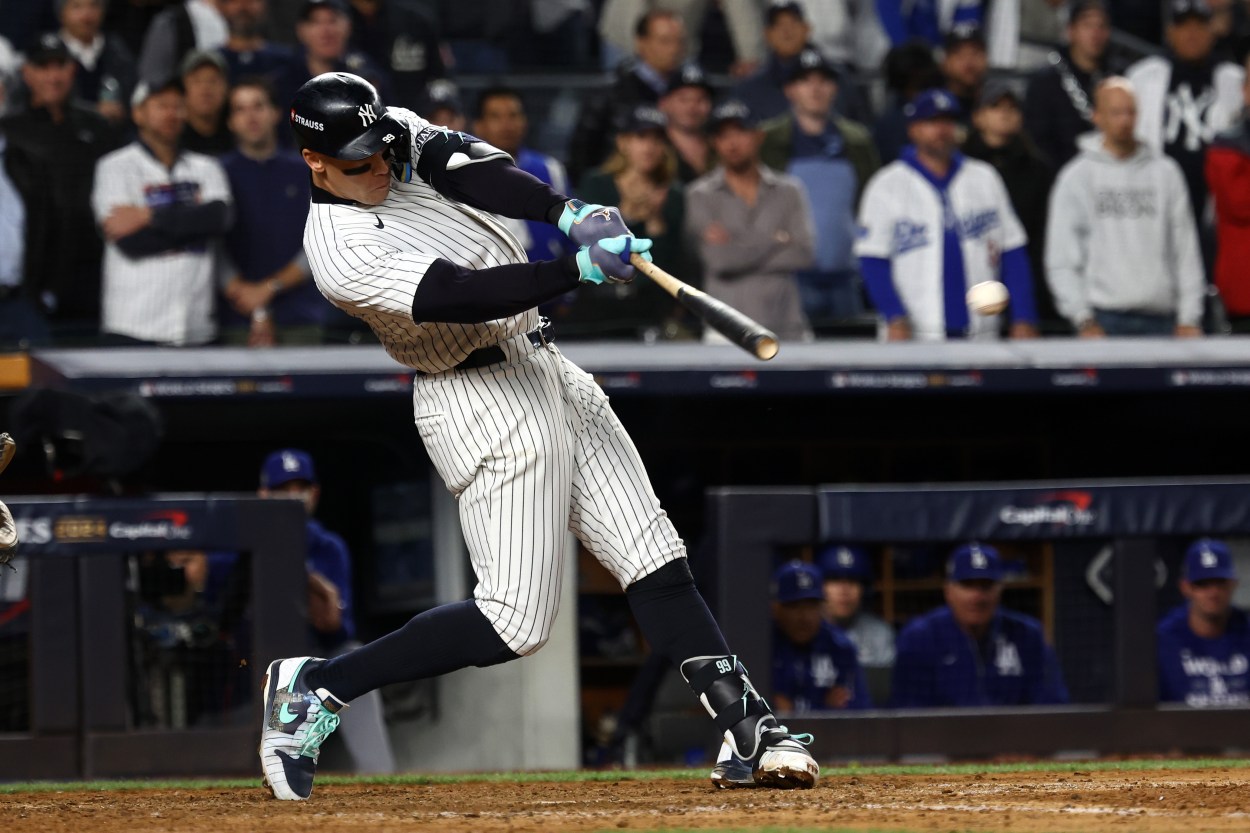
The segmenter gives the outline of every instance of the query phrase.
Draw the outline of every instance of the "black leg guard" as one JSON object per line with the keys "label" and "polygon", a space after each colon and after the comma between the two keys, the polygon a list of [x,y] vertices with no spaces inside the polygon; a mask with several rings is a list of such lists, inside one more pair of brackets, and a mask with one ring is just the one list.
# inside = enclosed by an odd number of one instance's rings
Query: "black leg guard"
{"label": "black leg guard", "polygon": [[681,673],[722,733],[727,733],[735,754],[748,761],[757,757],[772,735],[784,735],[765,700],[760,697],[750,682],[745,667],[732,655],[691,657],[681,664]]}

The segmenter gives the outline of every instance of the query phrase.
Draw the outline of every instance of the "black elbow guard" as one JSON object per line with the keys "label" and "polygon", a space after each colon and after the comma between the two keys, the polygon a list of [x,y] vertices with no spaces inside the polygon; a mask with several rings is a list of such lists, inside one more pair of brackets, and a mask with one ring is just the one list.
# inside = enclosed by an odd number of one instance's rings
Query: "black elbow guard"
{"label": "black elbow guard", "polygon": [[468,165],[498,159],[511,159],[507,153],[470,135],[454,131],[440,131],[430,136],[420,147],[415,169],[418,176],[441,193],[447,173]]}

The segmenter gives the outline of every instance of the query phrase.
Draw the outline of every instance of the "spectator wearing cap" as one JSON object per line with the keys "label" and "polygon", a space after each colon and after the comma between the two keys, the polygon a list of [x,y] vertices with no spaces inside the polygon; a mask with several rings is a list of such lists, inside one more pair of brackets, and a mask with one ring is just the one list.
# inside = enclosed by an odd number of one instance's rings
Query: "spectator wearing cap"
{"label": "spectator wearing cap", "polygon": [[790,106],[782,90],[792,71],[792,67],[808,43],[812,28],[806,19],[802,5],[794,0],[770,4],[765,14],[764,40],[767,48],[762,66],[754,73],[737,84],[733,91],[733,97],[742,101],[762,123],[785,113]]}
{"label": "spectator wearing cap", "polygon": [[[705,18],[712,5],[711,0],[606,0],[600,13],[598,26],[605,69],[614,69],[623,55],[628,53],[635,23],[651,10],[661,10],[675,15],[684,22],[682,34],[684,54],[695,57],[701,54],[700,36],[703,31]],[[743,77],[757,68],[763,58],[762,25],[759,0],[720,0],[719,4],[729,31],[734,54],[730,74]]]}
{"label": "spectator wearing cap", "polygon": [[[761,163],[760,150],[764,136],[755,124],[749,110],[740,102],[729,100],[713,110],[710,126],[713,149],[720,164],[710,173],[693,182],[687,192],[686,236],[696,245],[704,267],[704,289],[774,331],[782,340],[807,341],[812,339],[812,329],[803,310],[795,273],[812,265],[815,245],[812,214],[801,183],[789,174],[778,172]],[[704,340],[718,344],[724,339],[708,329]]]}
{"label": "spectator wearing cap", "polygon": [[450,130],[463,131],[467,129],[467,122],[464,107],[458,86],[448,79],[436,79],[428,84],[420,104],[421,115],[433,125],[445,127]]}
{"label": "spectator wearing cap", "polygon": [[1250,705],[1250,621],[1245,612],[1233,607],[1232,600],[1238,583],[1230,549],[1223,541],[1204,538],[1193,543],[1186,551],[1179,587],[1186,602],[1161,619],[1156,631],[1161,702],[1181,702],[1195,707]]}
{"label": "spectator wearing cap", "polygon": [[831,544],[823,547],[816,558],[823,577],[824,617],[849,638],[856,648],[860,665],[865,668],[887,668],[893,665],[895,657],[895,635],[892,627],[882,619],[864,608],[865,597],[872,579],[872,569],[867,552],[861,547],[842,544]]}
{"label": "spectator wearing cap", "polygon": [[91,207],[91,194],[96,161],[117,147],[121,141],[114,127],[94,109],[73,99],[76,65],[63,41],[52,31],[41,35],[28,47],[22,73],[28,96],[27,107],[5,119],[4,129],[8,136],[27,147],[38,148],[45,157],[56,160],[44,185],[56,206],[52,233],[57,241],[74,241],[72,245],[57,245],[45,270],[30,276],[33,282],[28,286],[51,324],[56,338],[65,342],[91,340],[98,331],[102,248]]}
{"label": "spectator wearing cap", "polygon": [[893,162],[908,143],[906,109],[923,91],[943,86],[943,77],[931,49],[923,43],[914,41],[890,49],[886,55],[882,67],[887,93],[886,101],[872,128],[873,140],[883,163]]}
{"label": "spectator wearing cap", "polygon": [[712,108],[714,90],[700,67],[689,62],[680,69],[669,88],[659,99],[658,108],[667,118],[667,137],[677,156],[677,179],[686,185],[707,172],[712,165],[711,149],[707,134],[707,126]]}
{"label": "spectator wearing cap", "polygon": [[230,31],[219,7],[221,0],[186,0],[168,7],[155,16],[147,29],[139,56],[138,79],[150,84],[159,84],[176,75],[187,54],[195,50],[215,50],[226,44]]}
{"label": "spectator wearing cap", "polygon": [[227,96],[229,90],[228,69],[225,60],[218,51],[194,51],[188,54],[181,67],[181,77],[185,95],[187,119],[181,140],[182,147],[187,150],[212,156],[219,156],[233,149],[234,141],[226,124]]}
{"label": "spectator wearing cap", "polygon": [[103,29],[105,0],[57,0],[57,9],[60,25],[59,36],[69,51],[76,66],[74,78],[74,97],[93,106],[99,114],[116,125],[124,124],[128,117],[128,101],[136,83],[137,65],[134,56],[119,37]]}
{"label": "spectator wearing cap", "polygon": [[236,83],[228,95],[228,124],[237,148],[221,160],[230,183],[237,219],[224,239],[229,271],[218,313],[223,342],[261,347],[276,344],[315,344],[323,342],[327,323],[338,311],[324,300],[314,285],[303,249],[303,232],[309,206],[309,184],[306,167],[298,154],[279,145],[278,132],[285,110],[275,103],[272,90],[261,77]]}
{"label": "spectator wearing cap", "polygon": [[137,140],[103,157],[97,165],[92,198],[93,212],[106,240],[102,282],[102,330],[105,340],[116,343],[151,343],[171,345],[196,345],[210,342],[215,336],[214,306],[218,244],[232,222],[232,201],[227,177],[215,158],[179,149],[179,142],[186,116],[180,81],[172,79],[158,85],[140,81],[132,98],[132,118],[138,131]]}
{"label": "spectator wearing cap", "polygon": [[374,64],[385,69],[389,75],[397,101],[407,103],[418,100],[429,82],[447,75],[438,25],[423,6],[395,0],[351,0],[351,46],[369,56]]}
{"label": "spectator wearing cap", "polygon": [[[39,280],[46,275],[56,253],[64,245],[55,236],[56,207],[48,188],[51,165],[39,148],[14,139],[7,134],[6,120],[0,120],[0,347],[23,349],[48,342],[49,331],[39,298],[41,291]],[[4,112],[8,100],[10,79],[6,74],[0,72],[0,113]]]}
{"label": "spectator wearing cap", "polygon": [[1205,284],[1197,234],[1180,165],[1135,138],[1136,99],[1132,85],[1121,77],[1104,80],[1095,93],[1094,120],[1101,132],[1082,140],[1083,151],[1059,173],[1050,199],[1045,256],[1047,277],[1058,311],[1068,319],[1081,337],[1126,336],[1200,336]]}
{"label": "spectator wearing cap", "polygon": [[1184,174],[1192,216],[1202,225],[1206,214],[1208,193],[1204,173],[1205,153],[1217,134],[1234,124],[1242,108],[1242,86],[1246,76],[1241,66],[1216,60],[1213,54],[1215,39],[1211,23],[1211,11],[1205,0],[1172,0],[1169,7],[1170,17],[1166,30],[1169,53],[1165,56],[1150,56],[1132,65],[1125,74],[1136,92],[1138,113],[1136,135],[1151,150],[1164,153],[1178,162]]}
{"label": "spectator wearing cap", "polygon": [[1076,0],[1070,4],[1067,28],[1067,45],[1048,55],[1048,66],[1030,76],[1024,102],[1024,130],[1056,168],[1062,167],[1078,153],[1077,141],[1080,136],[1095,130],[1092,119],[1094,90],[1105,77],[1115,74],[1108,49],[1111,31],[1110,20],[1104,0]]}
{"label": "spectator wearing cap", "polygon": [[[345,541],[338,535],[325,529],[314,517],[321,497],[321,491],[311,456],[305,451],[291,448],[273,452],[262,463],[258,496],[268,499],[295,499],[302,502],[307,512],[307,543],[306,560],[311,653],[331,659],[360,647],[356,629],[351,557]],[[395,771],[395,763],[384,721],[380,693],[374,691],[353,701],[350,709],[344,710],[340,730],[356,771],[366,773],[390,773]]]}
{"label": "spectator wearing cap", "polygon": [[906,107],[910,144],[899,159],[883,168],[869,183],[860,206],[860,230],[856,244],[863,280],[880,319],[881,335],[887,340],[996,339],[999,332],[999,316],[971,315],[966,302],[966,289],[985,280],[1002,280],[1010,292],[1011,337],[1028,339],[1037,335],[1037,322],[1027,250],[1027,237],[1011,205],[1001,178],[991,166],[958,152],[957,131],[958,103],[947,90],[928,90]]}
{"label": "spectator wearing cap", "polygon": [[581,111],[569,145],[567,159],[570,178],[579,183],[588,172],[602,164],[614,149],[613,135],[617,127],[628,118],[633,108],[641,104],[654,106],[668,89],[674,74],[682,67],[686,53],[685,26],[680,16],[666,9],[653,9],[637,19],[634,31],[634,55],[616,68],[614,81],[607,89],[593,90],[583,99]]}
{"label": "spectator wearing cap", "polygon": [[304,0],[295,32],[300,46],[277,83],[278,101],[290,102],[303,84],[315,76],[329,72],[349,72],[364,78],[376,87],[384,102],[393,101],[389,75],[367,55],[351,47],[352,24],[347,0]]}
{"label": "spectator wearing cap", "polygon": [[793,175],[803,186],[813,217],[816,246],[813,267],[796,273],[805,314],[818,332],[864,313],[864,303],[853,247],[855,238],[856,212],[864,187],[881,166],[867,127],[837,115],[833,106],[839,90],[839,72],[814,48],[808,47],[794,63],[784,89],[791,108],[788,114],[762,125],[764,137],[760,158],[770,167]]}
{"label": "spectator wearing cap", "polygon": [[1037,620],[1001,607],[1004,571],[998,551],[990,546],[974,542],[957,547],[948,560],[945,590],[946,605],[913,620],[899,632],[892,688],[892,705],[899,708],[1012,706],[1067,703],[1068,695],[1056,657]]}
{"label": "spectator wearing cap", "polygon": [[812,565],[801,561],[793,561],[784,565],[774,574],[772,612],[775,625],[773,641],[773,704],[779,712],[793,714],[844,709],[859,709],[872,707],[866,681],[858,660],[855,646],[848,637],[822,618],[823,591],[820,571]]}
{"label": "spectator wearing cap", "polygon": [[[485,89],[477,96],[472,133],[484,141],[508,153],[518,167],[563,194],[569,193],[569,184],[563,165],[556,159],[526,146],[529,124],[521,92],[512,87],[497,85]],[[499,218],[522,242],[531,261],[551,260],[575,252],[576,248],[557,227],[547,223],[509,218]]]}
{"label": "spectator wearing cap", "polygon": [[[804,48],[816,48],[832,63],[840,68],[848,68],[856,63],[853,52],[857,42],[875,42],[869,35],[856,38],[856,32],[864,28],[865,23],[857,18],[855,10],[865,8],[844,0],[778,0],[769,5],[765,14],[765,59],[760,69],[738,83],[732,95],[747,105],[761,124],[788,112],[789,104],[783,88]],[[866,101],[853,86],[840,91],[835,103],[840,114],[853,118],[868,118],[871,111]],[[881,57],[875,56],[867,64],[875,66]],[[875,24],[875,15],[868,11],[867,16]]]}
{"label": "spectator wearing cap", "polygon": [[1217,241],[1215,268],[1215,282],[1226,310],[1232,330],[1237,333],[1250,332],[1250,272],[1245,267],[1250,261],[1250,73],[1247,74],[1243,87],[1243,111],[1234,125],[1216,136],[1208,150],[1205,163],[1206,179],[1212,198],[1216,221]]}
{"label": "spectator wearing cap", "polygon": [[[1044,275],[1045,230],[1049,196],[1056,170],[1024,132],[1021,99],[1015,88],[1007,81],[990,80],[983,89],[972,115],[972,127],[961,149],[967,157],[988,163],[997,171],[1005,186],[1013,208],[1028,237],[1027,251],[1032,275]],[[1066,321],[1056,310],[1046,283],[1040,280],[1034,286],[1039,318],[1046,331],[1071,334]]]}
{"label": "spectator wearing cap", "polygon": [[[618,206],[625,223],[635,232],[653,239],[652,253],[658,263],[673,263],[678,270],[686,272],[683,235],[686,206],[684,190],[677,178],[677,157],[667,140],[667,119],[655,106],[637,105],[616,134],[616,150],[606,163],[583,180],[577,194],[587,202]],[[681,337],[679,307],[671,297],[648,280],[604,286],[585,292],[578,290],[571,310],[561,324],[597,338],[655,339]]]}
{"label": "spectator wearing cap", "polygon": [[229,83],[233,85],[246,78],[263,78],[271,84],[277,83],[292,59],[292,51],[288,46],[270,42],[264,35],[269,13],[268,0],[219,0],[220,10],[228,25],[228,39],[219,51],[226,64]]}
{"label": "spectator wearing cap", "polygon": [[965,23],[952,27],[945,37],[940,67],[945,83],[945,87],[959,102],[961,112],[959,121],[966,126],[988,74],[988,61],[984,34],[980,26],[972,23]]}

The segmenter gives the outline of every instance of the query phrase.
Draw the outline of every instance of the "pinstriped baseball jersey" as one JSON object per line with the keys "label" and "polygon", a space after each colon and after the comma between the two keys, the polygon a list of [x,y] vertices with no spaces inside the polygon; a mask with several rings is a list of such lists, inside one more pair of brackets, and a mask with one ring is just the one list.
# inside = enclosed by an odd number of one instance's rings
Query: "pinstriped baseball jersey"
{"label": "pinstriped baseball jersey", "polygon": [[[389,197],[378,207],[339,203],[313,203],[307,220],[304,241],[314,279],[321,293],[338,307],[368,323],[392,357],[403,364],[426,373],[442,372],[462,362],[471,351],[535,329],[538,322],[536,310],[480,324],[415,323],[411,311],[414,293],[427,268],[438,258],[474,270],[529,260],[522,245],[499,217],[445,198],[425,182],[415,178],[407,184],[393,179]],[[403,109],[388,108],[389,115],[403,115],[413,133],[414,164],[427,135],[441,130]]]}
{"label": "pinstriped baseball jersey", "polygon": [[[314,203],[305,229],[305,248],[319,290],[337,306],[368,322],[392,358],[427,374],[414,379],[415,422],[432,462],[456,500],[477,583],[474,601],[510,649],[525,656],[545,644],[557,613],[567,531],[571,530],[624,587],[685,554],[684,545],[653,491],[641,459],[599,385],[551,345],[535,346],[525,334],[538,328],[537,310],[480,324],[416,323],[412,315],[413,296],[428,267],[439,257],[472,270],[528,261],[523,247],[498,218],[446,198],[424,182],[400,183],[393,178],[387,199],[376,207],[334,202]],[[454,370],[474,349],[498,345],[505,360],[485,367]],[[413,137],[413,166],[433,127],[404,110],[387,109],[408,121]],[[467,155],[453,154],[447,168],[471,163]]]}
{"label": "pinstriped baseball jersey", "polygon": [[[219,246],[217,241],[187,245],[183,248],[136,258],[128,257],[113,240],[106,243],[102,275],[102,330],[146,341],[178,345],[203,344],[216,334],[213,316]],[[117,206],[146,206],[158,211],[164,207],[194,205],[217,201],[231,202],[231,192],[224,170],[214,158],[191,152],[181,152],[170,170],[137,141],[101,158],[97,166],[91,204],[98,224]]]}

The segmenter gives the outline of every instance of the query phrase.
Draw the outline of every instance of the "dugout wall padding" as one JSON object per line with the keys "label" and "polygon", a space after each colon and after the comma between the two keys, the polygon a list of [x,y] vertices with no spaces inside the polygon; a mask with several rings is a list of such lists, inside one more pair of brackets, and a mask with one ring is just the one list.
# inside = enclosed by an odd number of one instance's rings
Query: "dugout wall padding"
{"label": "dugout wall padding", "polygon": [[127,581],[122,554],[138,550],[167,551],[172,549],[230,551],[250,554],[248,580],[251,605],[248,687],[258,693],[268,658],[303,654],[306,643],[305,513],[299,501],[263,500],[253,496],[181,495],[129,500],[17,498],[6,501],[26,534],[20,549],[30,568],[30,731],[0,736],[0,779],[229,774],[254,770],[261,699],[251,698],[246,725],[208,729],[137,729],[128,700],[131,645],[126,640]]}

